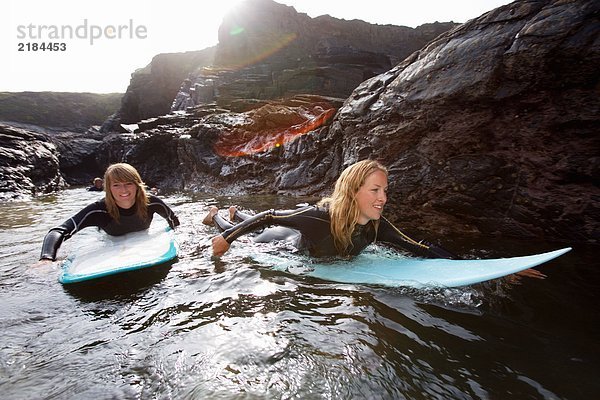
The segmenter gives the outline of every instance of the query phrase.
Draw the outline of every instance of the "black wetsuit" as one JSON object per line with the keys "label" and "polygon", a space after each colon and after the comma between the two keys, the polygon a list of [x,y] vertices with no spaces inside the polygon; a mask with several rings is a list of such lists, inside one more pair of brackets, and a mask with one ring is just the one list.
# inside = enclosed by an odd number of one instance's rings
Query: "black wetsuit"
{"label": "black wetsuit", "polygon": [[[271,226],[275,226],[264,231],[254,240],[262,242],[273,240],[290,240],[298,249],[306,251],[312,256],[323,257],[339,255],[330,230],[330,215],[326,208],[314,206],[307,206],[296,209],[283,211],[268,210],[252,216],[247,216],[236,210],[235,218],[243,221],[233,225],[216,214],[213,220],[222,233],[222,237],[230,244],[240,236]],[[377,227],[373,220],[364,225],[357,225],[352,235],[352,244],[348,255],[357,255],[371,243],[383,242],[410,252],[418,256],[432,258],[457,258],[453,254],[437,246],[424,242],[418,242],[405,235],[382,216]]]}
{"label": "black wetsuit", "polygon": [[179,221],[173,212],[162,200],[155,196],[149,195],[148,213],[146,218],[142,219],[137,215],[135,206],[128,209],[118,208],[120,217],[118,222],[111,217],[107,210],[104,198],[93,203],[87,206],[75,215],[65,221],[60,225],[51,229],[44,238],[41,255],[40,259],[46,259],[55,260],[57,251],[63,241],[68,239],[74,234],[84,228],[94,226],[101,228],[110,235],[115,236],[123,235],[127,233],[145,230],[149,227],[152,221],[155,212],[166,219],[170,227],[174,228],[179,225]]}

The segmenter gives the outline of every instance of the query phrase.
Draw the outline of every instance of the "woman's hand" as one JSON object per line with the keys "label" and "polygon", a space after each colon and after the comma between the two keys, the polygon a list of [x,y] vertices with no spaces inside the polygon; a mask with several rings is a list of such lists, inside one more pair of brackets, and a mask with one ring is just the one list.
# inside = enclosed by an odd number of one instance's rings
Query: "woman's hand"
{"label": "woman's hand", "polygon": [[230,247],[230,244],[224,239],[222,235],[218,235],[213,238],[212,241],[213,255],[216,256],[220,256],[224,254]]}
{"label": "woman's hand", "polygon": [[541,272],[535,269],[531,268],[509,275],[507,278],[509,283],[517,285],[520,284],[523,277],[533,278],[538,279],[545,279],[547,276]]}
{"label": "woman's hand", "polygon": [[518,275],[531,278],[542,279],[544,279],[548,276],[535,269],[531,268],[515,273]]}

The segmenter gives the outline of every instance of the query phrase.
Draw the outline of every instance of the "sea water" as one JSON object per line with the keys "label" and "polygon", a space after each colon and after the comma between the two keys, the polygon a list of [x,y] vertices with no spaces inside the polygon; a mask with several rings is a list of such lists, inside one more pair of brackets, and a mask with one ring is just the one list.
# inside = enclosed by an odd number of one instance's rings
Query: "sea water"
{"label": "sea water", "polygon": [[[153,270],[141,271],[81,286],[63,286],[57,281],[60,265],[36,266],[45,232],[104,194],[72,188],[51,196],[0,203],[0,398],[5,399],[524,399],[589,399],[600,394],[597,378],[600,374],[600,275],[596,247],[501,238],[441,238],[444,246],[467,257],[506,257],[536,253],[573,245],[573,251],[537,268],[549,277],[544,280],[514,276],[464,288],[423,290],[332,283],[258,266],[251,257],[256,251],[271,251],[242,238],[235,242],[227,254],[219,259],[211,256],[210,240],[216,229],[200,223],[210,204],[224,209],[234,203],[250,211],[291,207],[309,199],[269,196],[237,198],[181,193],[160,196],[174,209],[182,224],[176,231],[181,256],[173,263]],[[99,232],[88,227],[63,244],[58,253],[60,259]],[[290,254],[298,263],[302,255]]]}

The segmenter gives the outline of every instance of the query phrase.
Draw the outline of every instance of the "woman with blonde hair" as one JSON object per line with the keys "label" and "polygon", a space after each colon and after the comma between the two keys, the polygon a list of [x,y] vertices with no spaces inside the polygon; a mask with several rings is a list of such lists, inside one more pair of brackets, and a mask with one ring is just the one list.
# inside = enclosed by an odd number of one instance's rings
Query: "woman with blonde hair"
{"label": "woman with blonde hair", "polygon": [[55,261],[57,252],[63,241],[68,239],[74,234],[86,227],[95,226],[100,228],[110,235],[119,236],[127,233],[145,230],[150,226],[154,213],[158,214],[166,220],[171,228],[175,228],[179,223],[178,219],[170,208],[159,198],[146,192],[145,185],[136,169],[131,165],[124,163],[119,163],[108,166],[104,176],[104,183],[105,197],[87,206],[76,214],[48,232],[44,239],[40,260]]}
{"label": "woman with blonde hair", "polygon": [[268,210],[252,216],[244,214],[234,207],[230,208],[230,220],[242,221],[235,225],[219,216],[217,207],[212,207],[203,222],[216,225],[222,233],[212,239],[213,255],[220,256],[228,250],[232,242],[242,235],[271,226],[276,227],[266,229],[253,240],[260,242],[279,240],[291,241],[297,248],[313,256],[353,256],[358,254],[371,243],[384,242],[408,251],[418,256],[434,258],[457,258],[452,254],[440,247],[422,241],[417,242],[403,233],[382,216],[384,206],[387,201],[388,174],[386,168],[375,160],[362,160],[345,169],[336,182],[333,194],[329,197],[323,198],[318,204],[285,211]]}

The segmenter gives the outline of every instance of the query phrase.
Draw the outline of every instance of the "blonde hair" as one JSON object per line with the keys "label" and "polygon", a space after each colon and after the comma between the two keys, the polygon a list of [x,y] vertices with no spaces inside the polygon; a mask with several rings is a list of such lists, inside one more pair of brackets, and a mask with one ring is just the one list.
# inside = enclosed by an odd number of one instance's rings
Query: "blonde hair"
{"label": "blonde hair", "polygon": [[104,177],[105,202],[110,216],[118,222],[119,220],[119,214],[118,207],[110,189],[112,184],[116,182],[122,183],[131,182],[135,183],[137,187],[136,195],[135,199],[136,213],[140,218],[145,219],[147,216],[147,211],[149,200],[145,189],[145,185],[136,169],[128,163],[117,163],[109,166],[106,171]]}
{"label": "blonde hair", "polygon": [[330,227],[334,242],[336,248],[341,255],[347,255],[352,247],[352,234],[358,222],[360,215],[360,211],[356,199],[356,195],[359,190],[364,184],[367,177],[377,171],[383,171],[388,176],[387,169],[381,164],[374,160],[362,160],[348,167],[344,170],[336,181],[333,194],[329,197],[323,198],[319,203],[319,205],[328,207],[331,221]]}

